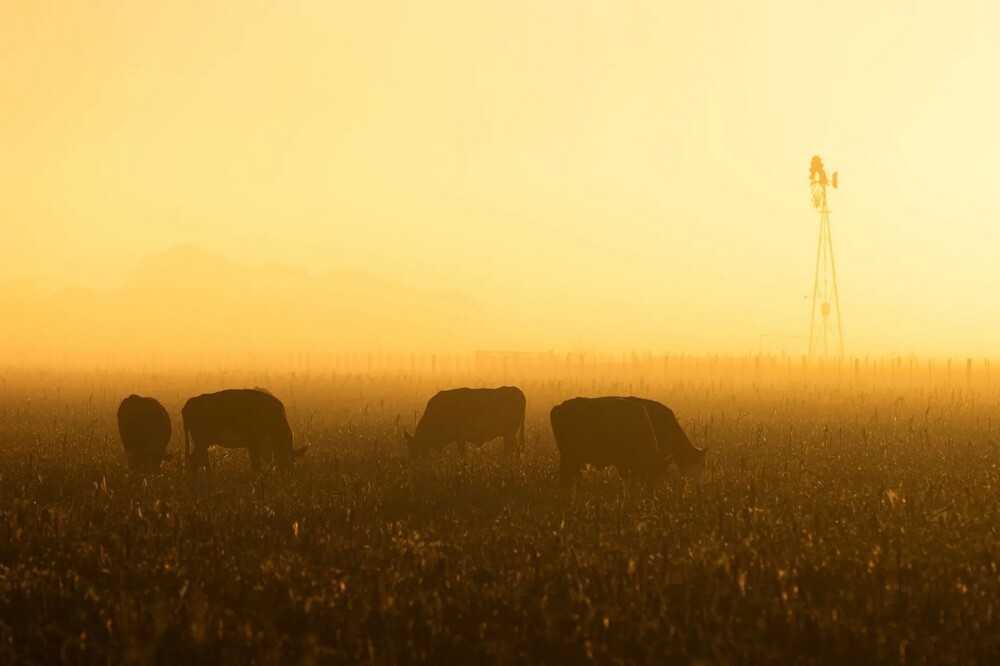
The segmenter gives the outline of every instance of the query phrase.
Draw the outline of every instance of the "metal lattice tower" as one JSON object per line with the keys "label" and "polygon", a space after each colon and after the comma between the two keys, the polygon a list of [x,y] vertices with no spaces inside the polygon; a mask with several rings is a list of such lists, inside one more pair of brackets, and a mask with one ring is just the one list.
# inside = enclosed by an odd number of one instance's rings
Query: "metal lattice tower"
{"label": "metal lattice tower", "polygon": [[[812,157],[810,168],[810,182],[813,204],[820,216],[820,229],[816,260],[809,341],[809,356],[818,354],[825,355],[835,354],[843,357],[844,348],[837,282],[827,200],[827,186],[838,189],[838,175],[835,171],[828,180],[819,155]],[[831,314],[835,315],[836,322],[835,327],[831,319]]]}

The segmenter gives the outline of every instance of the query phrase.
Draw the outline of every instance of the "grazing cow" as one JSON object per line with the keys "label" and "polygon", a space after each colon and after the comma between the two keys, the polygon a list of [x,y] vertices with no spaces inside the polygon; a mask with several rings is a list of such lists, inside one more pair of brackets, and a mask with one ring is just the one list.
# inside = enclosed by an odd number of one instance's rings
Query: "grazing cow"
{"label": "grazing cow", "polygon": [[618,397],[578,398],[565,401],[551,409],[550,419],[557,446],[560,452],[560,476],[565,483],[578,477],[582,467],[589,465],[600,468],[615,466],[621,471],[634,474],[643,479],[653,481],[663,478],[666,467],[659,454],[654,430],[645,408],[640,402]]}
{"label": "grazing cow", "polygon": [[524,449],[525,396],[519,388],[512,387],[494,388],[460,388],[438,392],[430,399],[413,435],[403,431],[411,455],[423,455],[433,450],[438,450],[453,442],[457,443],[461,453],[465,455],[467,443],[479,446],[498,437],[504,437],[504,451],[510,454]]}
{"label": "grazing cow", "polygon": [[683,475],[696,478],[700,477],[704,470],[706,449],[699,449],[693,445],[680,426],[672,410],[661,403],[653,400],[633,397],[627,399],[643,404],[652,425],[657,442],[659,454],[663,460],[676,462]]}
{"label": "grazing cow", "polygon": [[117,410],[118,429],[123,443],[129,468],[136,471],[153,473],[159,470],[162,460],[167,460],[171,457],[166,451],[172,432],[171,420],[166,410],[156,399],[133,394],[124,399]]}
{"label": "grazing cow", "polygon": [[[191,398],[183,405],[182,414],[185,437],[185,456],[192,471],[208,466],[207,450],[212,444],[228,448],[248,448],[252,470],[258,471],[262,464],[276,463],[283,468],[291,467],[293,460],[305,453],[308,446],[297,450],[293,449],[293,437],[282,402],[264,389],[230,389]],[[193,453],[188,441],[193,442]]]}

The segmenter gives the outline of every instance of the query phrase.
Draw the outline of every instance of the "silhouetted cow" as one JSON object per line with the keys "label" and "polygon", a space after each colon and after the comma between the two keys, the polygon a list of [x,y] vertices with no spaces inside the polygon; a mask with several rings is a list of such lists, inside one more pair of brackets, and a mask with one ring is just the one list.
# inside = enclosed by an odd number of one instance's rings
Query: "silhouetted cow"
{"label": "silhouetted cow", "polygon": [[655,481],[663,478],[666,466],[659,454],[654,429],[646,410],[641,402],[625,398],[613,397],[586,398],[578,397],[566,401],[552,408],[550,415],[551,424],[560,455],[560,476],[565,483],[579,476],[580,470],[586,465],[602,468],[612,466],[648,481]]}
{"label": "silhouetted cow", "polygon": [[499,437],[504,437],[504,451],[510,454],[524,449],[524,425],[526,400],[522,391],[515,387],[494,388],[462,388],[440,391],[430,399],[413,435],[403,431],[411,455],[421,455],[433,450],[438,450],[453,442],[458,444],[460,452],[464,455],[467,444],[480,445]]}
{"label": "silhouetted cow", "polygon": [[[212,444],[228,448],[248,448],[252,470],[257,471],[264,464],[275,462],[282,468],[290,468],[293,460],[306,452],[308,446],[297,450],[293,449],[293,437],[282,402],[264,389],[231,389],[193,397],[186,402],[182,410],[182,416],[185,435],[185,456],[191,469],[207,468],[208,460],[207,450]],[[193,451],[189,451],[189,439],[193,444]]]}
{"label": "silhouetted cow", "polygon": [[117,410],[118,429],[125,449],[127,463],[130,469],[142,472],[156,472],[160,467],[162,461],[170,458],[166,451],[172,432],[171,420],[166,410],[156,399],[132,394],[124,399]]}
{"label": "silhouetted cow", "polygon": [[653,428],[660,457],[667,462],[676,462],[683,475],[697,478],[701,476],[705,465],[705,449],[699,449],[693,445],[680,426],[672,410],[661,403],[653,400],[635,397],[629,397],[628,399],[642,404],[646,411]]}

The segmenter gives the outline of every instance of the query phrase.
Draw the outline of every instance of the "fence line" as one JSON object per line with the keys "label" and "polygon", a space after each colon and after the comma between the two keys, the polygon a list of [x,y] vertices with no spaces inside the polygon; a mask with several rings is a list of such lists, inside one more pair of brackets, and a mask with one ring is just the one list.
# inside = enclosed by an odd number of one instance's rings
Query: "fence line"
{"label": "fence line", "polygon": [[400,352],[332,352],[234,353],[207,351],[185,356],[167,354],[109,351],[88,356],[52,355],[45,358],[7,359],[0,363],[0,369],[62,369],[156,373],[210,373],[224,371],[268,371],[307,375],[325,373],[473,378],[478,381],[517,382],[520,377],[556,381],[565,378],[618,379],[636,384],[695,381],[714,381],[744,386],[750,384],[820,383],[860,388],[877,385],[915,388],[923,386],[992,386],[991,358],[922,358],[915,356],[860,356],[829,358],[782,354],[704,355],[633,352],[618,354],[592,352],[479,351],[464,353]]}

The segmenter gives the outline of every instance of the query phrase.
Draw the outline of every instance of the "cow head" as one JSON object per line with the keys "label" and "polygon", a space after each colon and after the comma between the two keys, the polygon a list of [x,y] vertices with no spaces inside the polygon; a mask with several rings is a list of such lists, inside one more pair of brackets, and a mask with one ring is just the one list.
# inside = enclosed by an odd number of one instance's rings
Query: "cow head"
{"label": "cow head", "polygon": [[279,456],[277,460],[279,468],[287,471],[291,469],[295,461],[296,460],[304,455],[309,448],[308,443],[307,445],[298,449],[293,449],[286,455]]}
{"label": "cow head", "polygon": [[404,430],[403,433],[403,437],[409,452],[412,457],[417,457],[426,455],[430,449],[428,445],[420,439]]}
{"label": "cow head", "polygon": [[684,460],[678,461],[682,474],[686,477],[696,480],[700,480],[705,468],[705,458],[707,447],[700,449],[695,449],[690,456],[686,456]]}
{"label": "cow head", "polygon": [[676,463],[681,474],[685,477],[695,480],[699,480],[704,472],[705,464],[705,456],[707,448],[694,449],[689,453],[682,455],[673,454],[666,457],[663,461],[663,469],[667,470],[672,464]]}

